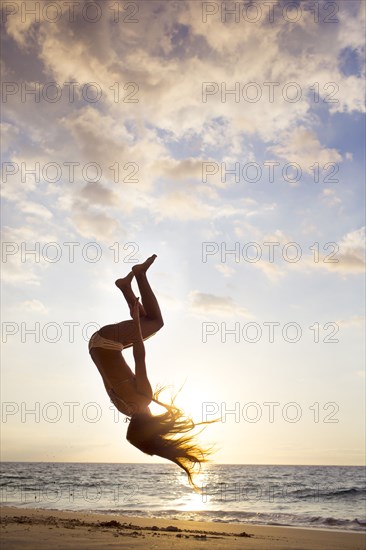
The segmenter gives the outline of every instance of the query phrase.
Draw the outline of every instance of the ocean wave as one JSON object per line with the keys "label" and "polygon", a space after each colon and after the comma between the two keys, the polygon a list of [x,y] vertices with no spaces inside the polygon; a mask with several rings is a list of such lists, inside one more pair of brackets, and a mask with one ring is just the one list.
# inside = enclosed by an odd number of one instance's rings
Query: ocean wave
{"label": "ocean wave", "polygon": [[366,520],[352,519],[353,520],[330,517],[298,515],[294,514],[273,514],[250,512],[228,512],[224,510],[210,511],[191,511],[187,510],[183,512],[175,509],[156,511],[152,510],[136,509],[122,510],[114,508],[110,509],[99,509],[94,512],[101,513],[109,515],[116,515],[121,514],[130,517],[146,517],[160,519],[174,519],[222,523],[242,523],[256,525],[289,526],[298,527],[337,528],[341,530],[345,530],[366,531]]}
{"label": "ocean wave", "polygon": [[188,485],[185,475],[171,465],[160,464],[148,464],[38,463],[2,463],[3,480],[0,489],[2,504],[6,506],[96,512],[134,516],[208,521],[220,523],[242,523],[362,531],[366,528],[365,509],[365,480],[363,467],[329,467],[230,465],[212,465],[203,478],[201,495],[194,493]]}
{"label": "ocean wave", "polygon": [[327,498],[354,497],[358,497],[366,494],[366,488],[353,487],[348,489],[337,489],[333,490],[325,491],[318,489],[301,489],[291,492],[288,496],[294,495],[298,498],[303,499],[307,499],[316,497],[319,498]]}

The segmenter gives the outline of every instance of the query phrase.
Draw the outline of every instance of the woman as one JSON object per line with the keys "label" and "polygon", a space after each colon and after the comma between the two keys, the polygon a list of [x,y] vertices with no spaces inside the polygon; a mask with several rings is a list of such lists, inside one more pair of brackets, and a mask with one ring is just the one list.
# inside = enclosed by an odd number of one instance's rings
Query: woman
{"label": "woman", "polygon": [[[157,455],[172,461],[185,471],[192,486],[197,489],[192,477],[195,467],[206,461],[210,450],[201,448],[188,433],[198,425],[210,423],[208,422],[195,423],[190,419],[186,418],[181,410],[175,406],[173,398],[170,405],[162,403],[158,400],[160,390],[153,393],[146,371],[144,341],[163,327],[163,321],[159,305],[147,279],[146,272],[156,258],[155,254],[141,264],[135,265],[127,276],[114,282],[121,291],[129,306],[132,319],[103,327],[92,336],[89,342],[89,352],[101,375],[107,392],[111,400],[118,410],[131,419],[126,437],[130,443],[145,453],[151,455]],[[135,363],[135,374],[122,357],[122,349],[132,346]],[[165,411],[159,415],[152,415],[148,405],[153,401],[164,407]],[[132,291],[131,281],[135,277],[141,295],[142,305]]]}

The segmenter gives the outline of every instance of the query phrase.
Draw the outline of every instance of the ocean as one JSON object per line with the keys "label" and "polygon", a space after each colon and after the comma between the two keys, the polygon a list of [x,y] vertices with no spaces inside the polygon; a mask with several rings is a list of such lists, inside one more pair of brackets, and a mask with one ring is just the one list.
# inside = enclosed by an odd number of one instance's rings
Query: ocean
{"label": "ocean", "polygon": [[197,479],[202,492],[196,493],[190,488],[183,471],[171,464],[62,463],[2,462],[1,467],[1,504],[7,506],[78,511],[146,517],[219,522],[243,522],[247,524],[280,525],[299,527],[366,531],[366,494],[365,471],[364,467],[336,466],[221,465],[213,464],[207,465]]}

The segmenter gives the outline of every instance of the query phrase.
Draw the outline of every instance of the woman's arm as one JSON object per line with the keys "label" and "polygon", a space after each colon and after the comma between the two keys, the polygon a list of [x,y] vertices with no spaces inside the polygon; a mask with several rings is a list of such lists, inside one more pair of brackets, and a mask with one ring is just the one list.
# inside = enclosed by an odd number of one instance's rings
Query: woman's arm
{"label": "woman's arm", "polygon": [[137,336],[133,343],[133,354],[135,362],[136,387],[138,392],[152,399],[152,389],[149,381],[147,375],[145,359],[145,348],[142,335],[140,321],[139,312],[140,312],[138,299],[137,299],[132,309],[132,317],[135,324]]}

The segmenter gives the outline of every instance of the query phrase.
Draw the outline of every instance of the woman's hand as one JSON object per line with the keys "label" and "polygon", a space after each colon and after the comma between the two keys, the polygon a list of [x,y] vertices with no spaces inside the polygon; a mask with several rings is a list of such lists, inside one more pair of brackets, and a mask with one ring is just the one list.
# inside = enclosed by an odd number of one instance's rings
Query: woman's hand
{"label": "woman's hand", "polygon": [[131,315],[133,320],[136,324],[140,325],[140,311],[139,298],[136,298],[136,299],[131,308]]}

